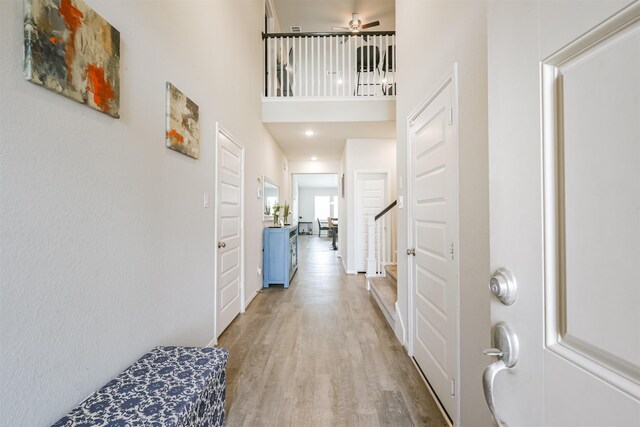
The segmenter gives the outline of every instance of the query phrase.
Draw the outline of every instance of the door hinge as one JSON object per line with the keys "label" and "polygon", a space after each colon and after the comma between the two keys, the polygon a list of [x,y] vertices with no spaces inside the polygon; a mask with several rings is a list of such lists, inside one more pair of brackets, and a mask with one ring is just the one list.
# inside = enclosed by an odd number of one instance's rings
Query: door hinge
{"label": "door hinge", "polygon": [[454,397],[456,393],[455,386],[455,379],[450,379],[450,394],[453,398]]}
{"label": "door hinge", "polygon": [[454,109],[450,108],[448,110],[448,124],[451,125],[453,124],[453,110]]}
{"label": "door hinge", "polygon": [[454,260],[454,256],[455,252],[454,248],[454,244],[453,241],[450,245],[449,252],[451,261],[452,260]]}

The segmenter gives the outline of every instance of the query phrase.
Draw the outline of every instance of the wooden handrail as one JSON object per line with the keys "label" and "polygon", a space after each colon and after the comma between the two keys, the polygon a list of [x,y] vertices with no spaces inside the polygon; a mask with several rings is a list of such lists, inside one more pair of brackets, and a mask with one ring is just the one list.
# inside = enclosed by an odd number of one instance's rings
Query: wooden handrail
{"label": "wooden handrail", "polygon": [[376,221],[381,217],[383,216],[394,207],[397,205],[397,200],[395,200],[388,206],[375,216],[375,221]]}

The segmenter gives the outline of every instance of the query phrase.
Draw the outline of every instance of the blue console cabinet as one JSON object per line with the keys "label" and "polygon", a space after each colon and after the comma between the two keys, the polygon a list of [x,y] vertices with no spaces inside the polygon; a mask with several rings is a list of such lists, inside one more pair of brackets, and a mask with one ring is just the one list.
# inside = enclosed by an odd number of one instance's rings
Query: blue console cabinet
{"label": "blue console cabinet", "polygon": [[263,287],[266,288],[271,284],[282,284],[285,288],[289,287],[290,282],[298,267],[298,262],[297,239],[298,235],[297,224],[280,228],[265,228],[263,234]]}

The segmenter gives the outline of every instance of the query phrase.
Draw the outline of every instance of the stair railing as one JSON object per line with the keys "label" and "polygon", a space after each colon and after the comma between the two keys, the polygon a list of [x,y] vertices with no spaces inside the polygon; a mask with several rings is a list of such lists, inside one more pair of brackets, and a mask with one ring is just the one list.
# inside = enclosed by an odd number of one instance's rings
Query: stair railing
{"label": "stair railing", "polygon": [[391,215],[392,210],[396,205],[398,201],[394,201],[379,213],[376,215],[370,215],[368,222],[368,237],[367,260],[367,269],[366,273],[368,277],[382,277],[386,276],[385,265],[392,264],[395,260],[395,251],[390,247],[391,239]]}

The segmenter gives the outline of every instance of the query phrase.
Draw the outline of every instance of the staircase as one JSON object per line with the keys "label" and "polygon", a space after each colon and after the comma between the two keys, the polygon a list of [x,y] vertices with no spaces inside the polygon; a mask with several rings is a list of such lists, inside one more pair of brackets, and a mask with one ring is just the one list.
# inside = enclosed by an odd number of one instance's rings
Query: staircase
{"label": "staircase", "polygon": [[394,328],[396,317],[395,304],[397,300],[397,264],[389,264],[384,267],[387,276],[380,276],[368,277],[368,287],[386,319],[392,328]]}

